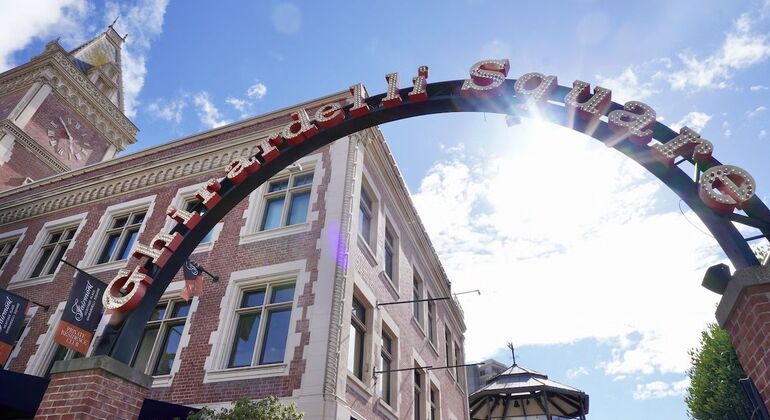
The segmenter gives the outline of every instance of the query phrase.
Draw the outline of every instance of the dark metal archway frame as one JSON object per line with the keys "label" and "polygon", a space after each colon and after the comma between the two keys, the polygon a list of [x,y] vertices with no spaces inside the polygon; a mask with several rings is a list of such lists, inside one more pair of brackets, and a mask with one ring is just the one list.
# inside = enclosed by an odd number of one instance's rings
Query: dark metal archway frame
{"label": "dark metal archway frame", "polygon": [[[521,97],[514,95],[514,79],[506,79],[498,96],[469,96],[461,94],[462,80],[427,84],[428,99],[420,102],[411,102],[408,94],[413,88],[400,89],[402,104],[387,108],[380,103],[385,94],[370,97],[365,100],[371,111],[361,116],[352,116],[349,111],[352,105],[348,104],[343,107],[345,118],[339,124],[326,129],[320,128],[317,134],[297,145],[283,144],[277,147],[281,154],[267,163],[258,155],[262,167],[238,185],[226,178],[221,179],[220,202],[204,214],[200,222],[191,230],[180,223],[171,230],[184,235],[176,250],[161,269],[148,261],[144,265],[153,281],[140,303],[126,318],[122,325],[116,328],[108,327],[95,354],[107,354],[124,363],[129,363],[153,309],[171,281],[198,244],[213,227],[240,202],[259,186],[295,161],[340,138],[380,124],[416,116],[452,112],[485,112],[529,117]],[[745,215],[736,212],[726,215],[718,213],[707,207],[699,197],[697,183],[676,164],[669,168],[651,157],[651,146],[635,144],[629,141],[615,141],[617,135],[610,130],[606,122],[602,121],[589,135],[616,149],[641,165],[668,186],[699,216],[736,268],[742,268],[759,264],[747,241],[758,238],[743,238],[733,221],[759,229],[765,238],[770,238],[770,211],[755,194],[744,208]],[[564,97],[572,88],[560,86],[551,93],[548,103],[540,107],[540,113],[545,115],[548,121],[586,134],[589,128],[580,118],[570,118],[563,103]],[[665,143],[675,137],[678,133],[657,121],[652,138]],[[712,157],[707,163],[697,163],[696,173],[721,164]],[[613,102],[605,114],[624,107]],[[691,157],[678,162],[689,161],[694,164]],[[198,210],[203,209],[203,204],[199,203]]]}

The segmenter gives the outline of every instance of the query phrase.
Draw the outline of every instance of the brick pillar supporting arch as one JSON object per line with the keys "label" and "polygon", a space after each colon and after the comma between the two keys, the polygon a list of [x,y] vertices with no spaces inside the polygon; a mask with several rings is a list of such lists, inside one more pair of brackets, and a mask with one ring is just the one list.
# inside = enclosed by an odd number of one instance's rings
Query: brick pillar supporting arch
{"label": "brick pillar supporting arch", "polygon": [[737,270],[730,280],[719,304],[716,314],[719,325],[727,330],[738,357],[746,373],[753,380],[766,406],[770,411],[770,265],[763,266],[755,266]]}
{"label": "brick pillar supporting arch", "polygon": [[70,360],[57,362],[52,369],[51,380],[35,416],[35,420],[48,420],[70,418],[95,420],[120,419],[137,419],[152,383],[152,377],[106,356],[97,356],[88,358]]}

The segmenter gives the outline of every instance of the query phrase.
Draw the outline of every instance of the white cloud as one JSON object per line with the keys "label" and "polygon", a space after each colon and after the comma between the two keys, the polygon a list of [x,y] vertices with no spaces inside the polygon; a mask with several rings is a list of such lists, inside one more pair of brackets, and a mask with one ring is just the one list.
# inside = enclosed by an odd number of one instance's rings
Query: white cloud
{"label": "white cloud", "polygon": [[682,119],[675,123],[671,124],[672,129],[677,132],[684,126],[688,127],[699,133],[704,129],[707,124],[712,118],[713,116],[701,112],[693,111],[685,115]]}
{"label": "white cloud", "polygon": [[19,64],[12,58],[15,52],[25,47],[36,38],[46,40],[61,37],[62,43],[75,45],[85,40],[84,26],[85,16],[89,9],[88,3],[84,0],[4,0],[0,7],[3,11],[4,17],[0,26],[0,71],[4,71]]}
{"label": "white cloud", "polygon": [[752,111],[747,112],[746,115],[749,119],[751,119],[755,117],[759,114],[767,110],[767,107],[763,106],[759,106]]}
{"label": "white cloud", "polygon": [[577,378],[577,377],[581,376],[588,375],[588,371],[585,367],[581,366],[580,367],[568,369],[566,372],[566,376],[571,379]]}
{"label": "white cloud", "polygon": [[114,2],[107,2],[105,18],[111,22],[115,16],[121,16],[114,28],[122,35],[128,34],[128,38],[122,49],[122,70],[125,114],[130,117],[134,117],[139,103],[138,97],[142,89],[147,71],[146,66],[146,57],[149,52],[153,40],[161,33],[168,0],[139,0],[136,5]]}
{"label": "white cloud", "polygon": [[257,81],[247,89],[247,96],[251,98],[257,99],[262,99],[267,93],[267,86],[261,82]]}
{"label": "white cloud", "polygon": [[242,114],[247,112],[251,105],[248,101],[232,97],[228,97],[225,101]]}
{"label": "white cloud", "polygon": [[723,131],[723,135],[726,137],[730,137],[732,133],[728,122],[726,121],[724,121],[722,125]]}
{"label": "white cloud", "polygon": [[749,88],[751,92],[752,91],[755,92],[764,90],[768,90],[768,87],[763,85],[754,85]]}
{"label": "white cloud", "polygon": [[[561,127],[530,121],[506,129],[500,118],[501,134],[485,139],[484,149],[467,142],[464,151],[450,152],[447,158],[434,164],[412,197],[456,291],[482,289],[482,296],[462,298],[467,326],[466,341],[468,360],[484,359],[503,346],[499,333],[499,319],[506,319],[510,329],[516,332],[517,345],[569,343],[586,337],[607,340],[617,350],[615,358],[606,362],[605,372],[614,372],[615,376],[651,371],[682,372],[690,365],[687,350],[698,342],[699,332],[712,318],[717,297],[700,286],[704,268],[722,260],[714,240],[691,226],[676,209],[661,213],[656,203],[676,197],[635,163],[599,143]],[[485,154],[484,150],[497,150],[494,155]],[[538,323],[528,322],[537,313]],[[547,163],[537,157],[548,156]]]}
{"label": "white cloud", "polygon": [[642,100],[657,92],[653,87],[652,82],[640,82],[638,77],[633,68],[629,66],[619,75],[615,77],[607,77],[600,75],[595,75],[598,81],[598,85],[612,90],[612,96],[614,101],[621,103],[631,100]]}
{"label": "white cloud", "polygon": [[728,81],[736,70],[740,70],[761,62],[770,57],[770,40],[767,35],[752,32],[753,21],[748,14],[742,14],[734,23],[733,29],[728,33],[721,47],[710,55],[702,59],[698,59],[695,55],[688,53],[682,53],[678,55],[685,68],[671,73],[665,76],[673,89],[682,90],[689,88],[696,90],[708,87],[724,88],[728,86]]}
{"label": "white cloud", "polygon": [[199,118],[202,125],[207,128],[214,128],[222,126],[229,123],[229,121],[225,120],[216,106],[210,101],[208,92],[199,92],[193,97],[193,102],[197,109]]}
{"label": "white cloud", "polygon": [[690,379],[684,379],[680,381],[668,383],[660,381],[656,381],[644,384],[637,384],[636,389],[633,394],[633,398],[637,400],[644,400],[657,399],[669,397],[678,397],[684,395],[690,383]]}
{"label": "white cloud", "polygon": [[767,130],[763,129],[759,132],[758,136],[761,140],[762,139],[766,137],[767,137]]}
{"label": "white cloud", "polygon": [[302,15],[298,7],[291,3],[281,3],[274,7],[271,18],[274,28],[277,32],[285,34],[293,34],[298,32],[302,25]]}
{"label": "white cloud", "polygon": [[183,116],[183,112],[187,105],[188,94],[181,94],[178,98],[170,100],[157,99],[146,106],[146,111],[155,118],[161,119],[166,121],[173,122],[177,125],[181,123]]}

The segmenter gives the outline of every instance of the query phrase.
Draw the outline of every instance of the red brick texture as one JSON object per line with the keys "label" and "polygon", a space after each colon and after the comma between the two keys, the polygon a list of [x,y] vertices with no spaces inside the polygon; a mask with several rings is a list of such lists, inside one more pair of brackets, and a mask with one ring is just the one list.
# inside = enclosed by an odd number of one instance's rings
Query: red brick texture
{"label": "red brick texture", "polygon": [[770,284],[747,288],[742,294],[725,326],[738,357],[747,375],[753,380],[766,405],[770,410]]}
{"label": "red brick texture", "polygon": [[148,391],[147,389],[100,369],[87,370],[58,373],[53,374],[47,390],[35,416],[35,420],[94,419],[133,419],[137,418]]}

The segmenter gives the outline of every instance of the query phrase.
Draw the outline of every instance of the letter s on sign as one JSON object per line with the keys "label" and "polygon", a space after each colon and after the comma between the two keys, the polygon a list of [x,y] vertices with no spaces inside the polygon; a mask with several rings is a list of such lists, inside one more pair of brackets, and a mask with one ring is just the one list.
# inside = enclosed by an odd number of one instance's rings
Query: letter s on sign
{"label": "letter s on sign", "polygon": [[[143,297],[149,284],[152,284],[153,279],[146,274],[146,270],[142,267],[137,266],[131,271],[124,269],[120,269],[115,277],[108,285],[102,299],[103,306],[107,309],[113,310],[119,312],[128,312],[135,308]],[[120,292],[125,290],[125,294]]]}
{"label": "letter s on sign", "polygon": [[490,94],[497,93],[504,82],[510,68],[509,59],[503,59],[501,60],[486,60],[475,63],[470,70],[470,79],[464,80],[461,90],[461,94]]}

